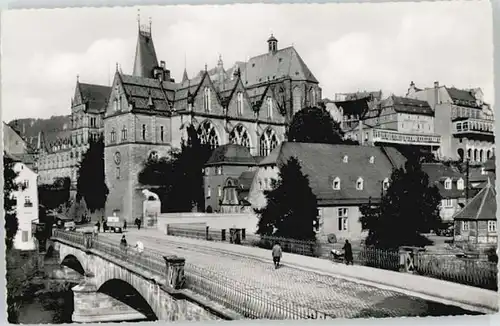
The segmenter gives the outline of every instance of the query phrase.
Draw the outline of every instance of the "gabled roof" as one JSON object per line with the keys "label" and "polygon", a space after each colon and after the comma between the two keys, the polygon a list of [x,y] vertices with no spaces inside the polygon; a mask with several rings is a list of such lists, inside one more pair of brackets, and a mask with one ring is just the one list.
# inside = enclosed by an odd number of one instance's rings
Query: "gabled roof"
{"label": "gabled roof", "polygon": [[107,86],[92,84],[82,83],[78,82],[78,86],[82,97],[83,102],[88,104],[87,109],[91,112],[99,113],[104,112],[109,96],[111,92],[111,87]]}
{"label": "gabled roof", "polygon": [[129,101],[132,102],[135,110],[149,110],[150,97],[153,104],[154,109],[158,111],[168,111],[170,108],[169,103],[174,102],[175,91],[177,87],[177,84],[167,81],[161,81],[158,79],[140,77],[122,74],[119,73],[125,93]]}
{"label": "gabled roof", "polygon": [[279,50],[273,53],[269,52],[252,58],[245,64],[240,67],[242,80],[244,81],[244,86],[246,87],[286,77],[289,77],[293,80],[306,80],[314,83],[318,83],[318,81],[307,66],[293,46],[291,46]]}
{"label": "gabled roof", "polygon": [[[339,145],[308,143],[284,142],[274,150],[259,165],[275,165],[280,166],[284,164],[292,157],[296,157],[300,163],[304,174],[308,176],[309,182],[313,192],[317,196],[319,205],[367,203],[370,198],[374,201],[380,200],[383,180],[390,177],[393,168],[402,166],[406,160],[399,152],[391,150],[391,160],[380,147],[352,145]],[[340,190],[333,190],[333,181],[338,177],[341,183]],[[356,184],[358,178],[363,178],[363,190],[356,190]],[[370,157],[374,156],[374,162],[370,164]],[[345,155],[348,159],[347,164],[343,160]],[[398,165],[394,166],[391,161]]]}
{"label": "gabled roof", "polygon": [[133,73],[134,76],[150,78],[152,77],[154,68],[158,67],[158,61],[150,30],[149,31],[139,28],[138,38],[137,42]]}
{"label": "gabled roof", "polygon": [[434,116],[434,113],[432,109],[429,105],[427,101],[424,101],[402,97],[392,95],[389,99],[386,100],[384,104],[389,105],[389,102],[395,111],[399,113],[415,114],[431,116]]}
{"label": "gabled roof", "polygon": [[496,192],[488,178],[488,182],[486,185],[465,207],[454,216],[454,220],[496,220]]}
{"label": "gabled roof", "polygon": [[226,144],[216,148],[213,152],[211,156],[205,165],[207,166],[216,165],[256,165],[256,163],[248,148],[240,145],[232,144]]}
{"label": "gabled roof", "polygon": [[[435,184],[439,190],[442,198],[465,198],[466,196],[465,183],[466,177],[462,174],[451,167],[447,166],[442,163],[422,163],[422,169],[429,177],[429,184]],[[447,178],[450,178],[452,182],[452,186],[451,189],[445,189],[444,183]],[[457,181],[462,179],[464,183],[464,189],[459,190],[457,186]]]}

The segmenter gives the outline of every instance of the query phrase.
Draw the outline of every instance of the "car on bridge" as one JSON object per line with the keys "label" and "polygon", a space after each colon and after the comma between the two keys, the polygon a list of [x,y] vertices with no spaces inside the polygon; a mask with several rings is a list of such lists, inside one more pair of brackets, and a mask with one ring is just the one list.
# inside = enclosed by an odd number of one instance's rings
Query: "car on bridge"
{"label": "car on bridge", "polygon": [[122,233],[123,232],[122,225],[120,221],[120,217],[119,217],[115,215],[107,217],[106,224],[104,228],[104,232],[110,231],[111,232],[118,233]]}

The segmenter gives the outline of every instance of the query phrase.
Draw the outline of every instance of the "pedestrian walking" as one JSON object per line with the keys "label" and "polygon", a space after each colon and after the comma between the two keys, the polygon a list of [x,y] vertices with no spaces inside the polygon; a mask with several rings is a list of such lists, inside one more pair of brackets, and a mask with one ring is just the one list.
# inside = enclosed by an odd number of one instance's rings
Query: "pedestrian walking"
{"label": "pedestrian walking", "polygon": [[97,222],[94,226],[94,234],[96,238],[97,236],[97,234],[98,236],[100,225],[98,220]]}
{"label": "pedestrian walking", "polygon": [[123,236],[122,234],[122,237],[120,241],[120,247],[124,252],[126,256],[127,253],[127,245],[128,247],[127,241],[124,234]]}
{"label": "pedestrian walking", "polygon": [[351,264],[352,266],[353,264],[353,256],[352,249],[351,245],[347,239],[346,238],[343,248],[344,252],[344,256],[346,264],[347,265]]}
{"label": "pedestrian walking", "polygon": [[276,269],[280,266],[280,262],[282,255],[282,250],[280,244],[277,242],[276,242],[272,249],[272,252],[273,262],[275,266],[275,270]]}
{"label": "pedestrian walking", "polygon": [[125,219],[123,225],[123,230],[125,231],[127,228],[127,222]]}
{"label": "pedestrian walking", "polygon": [[144,251],[144,247],[143,243],[139,240],[138,240],[135,246],[135,247],[137,250],[138,254],[140,254]]}
{"label": "pedestrian walking", "polygon": [[141,226],[141,220],[138,218],[135,219],[135,223],[137,226],[138,230],[140,230]]}

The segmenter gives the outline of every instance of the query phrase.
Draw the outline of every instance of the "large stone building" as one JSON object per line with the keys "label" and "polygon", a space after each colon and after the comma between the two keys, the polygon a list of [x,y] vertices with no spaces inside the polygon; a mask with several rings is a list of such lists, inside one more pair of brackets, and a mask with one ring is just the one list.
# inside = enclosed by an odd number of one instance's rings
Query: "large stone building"
{"label": "large stone building", "polygon": [[206,67],[190,79],[185,69],[182,80],[176,83],[164,61],[158,62],[150,26],[139,26],[133,74],[128,75],[117,69],[114,78],[104,120],[105,144],[105,169],[106,181],[110,191],[106,206],[106,214],[116,213],[130,221],[142,215],[143,185],[138,184],[138,174],[147,158],[167,155],[170,148],[179,147],[189,125],[194,125],[203,141],[216,147],[230,142],[248,147],[252,155],[266,156],[285,139],[286,126],[295,112],[307,105],[315,105],[321,98],[321,90],[316,79],[293,46],[279,49],[277,39],[272,36],[267,40],[267,52],[252,58],[247,62],[238,62],[226,70],[221,57],[213,70]]}
{"label": "large stone building", "polygon": [[[69,125],[65,124],[61,130],[41,132],[38,137],[39,141],[37,146],[39,151],[38,165],[39,171],[39,182],[42,184],[52,184],[56,178],[70,177],[74,187],[76,185],[78,165],[89,146],[91,139],[96,139],[103,134],[104,120],[104,111],[111,88],[106,86],[82,83],[77,79],[74,95],[71,100],[71,113]],[[52,133],[56,133],[49,142],[45,139]]]}
{"label": "large stone building", "polygon": [[432,88],[418,89],[412,81],[406,97],[427,101],[434,112],[435,128],[441,136],[441,142],[439,151],[440,157],[448,159],[468,159],[473,163],[479,163],[484,162],[494,154],[495,147],[494,142],[494,114],[490,105],[484,102],[482,90],[478,88],[474,89],[459,89],[452,87],[440,86],[437,81]]}

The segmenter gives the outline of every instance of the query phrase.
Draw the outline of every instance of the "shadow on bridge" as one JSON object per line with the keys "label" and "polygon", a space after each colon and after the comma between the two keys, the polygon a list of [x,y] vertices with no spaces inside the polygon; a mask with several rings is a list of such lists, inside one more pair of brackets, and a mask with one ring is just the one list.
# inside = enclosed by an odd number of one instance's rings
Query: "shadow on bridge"
{"label": "shadow on bridge", "polygon": [[77,272],[82,275],[85,275],[85,271],[82,265],[78,259],[75,256],[71,255],[67,255],[63,260],[61,263],[61,266],[65,266],[76,271]]}
{"label": "shadow on bridge", "polygon": [[105,294],[115,299],[139,312],[145,316],[146,316],[146,319],[140,321],[157,321],[158,319],[156,315],[151,307],[146,300],[133,286],[126,282],[122,280],[116,279],[112,279],[105,282],[97,291],[98,292]]}

